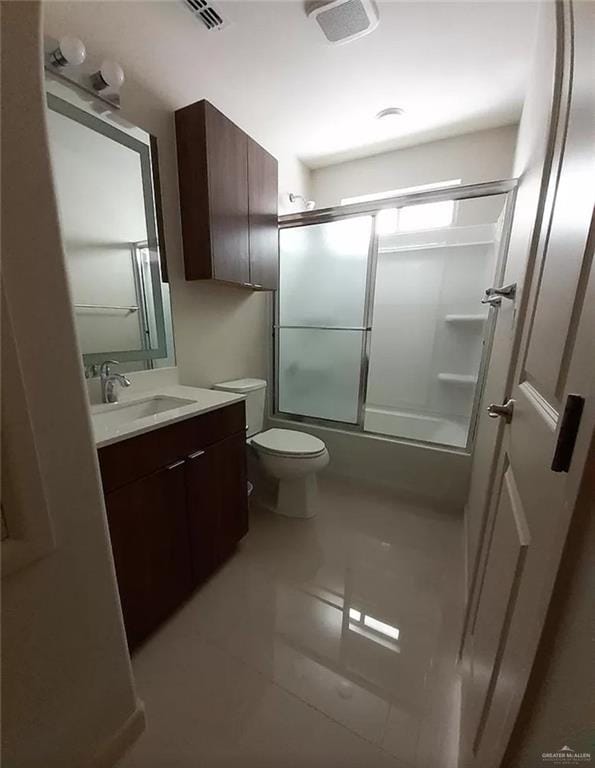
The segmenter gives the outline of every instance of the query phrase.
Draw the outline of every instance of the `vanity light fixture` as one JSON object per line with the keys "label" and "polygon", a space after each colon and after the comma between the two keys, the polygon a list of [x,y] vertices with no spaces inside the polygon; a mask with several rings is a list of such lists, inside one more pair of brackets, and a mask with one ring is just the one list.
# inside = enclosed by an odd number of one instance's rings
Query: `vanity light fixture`
{"label": "vanity light fixture", "polygon": [[76,87],[96,100],[102,101],[111,109],[120,109],[119,89],[124,81],[124,73],[121,66],[115,61],[104,60],[99,70],[95,71],[96,64],[89,62],[82,66],[86,61],[87,49],[80,39],[68,36],[62,36],[59,40],[50,36],[44,36],[44,68],[51,76]]}
{"label": "vanity light fixture", "polygon": [[125,78],[123,70],[117,61],[110,60],[104,60],[99,70],[93,73],[90,77],[93,88],[97,91],[102,91],[108,88],[113,92],[117,92],[123,84]]}
{"label": "vanity light fixture", "polygon": [[70,36],[65,36],[60,39],[56,48],[50,52],[49,57],[50,63],[55,66],[61,68],[68,65],[73,66],[78,66],[82,64],[86,57],[86,48],[84,44],[80,39]]}
{"label": "vanity light fixture", "polygon": [[404,115],[405,110],[399,107],[389,107],[379,111],[376,115],[376,119],[381,120],[387,118],[391,118],[391,123],[394,118]]}

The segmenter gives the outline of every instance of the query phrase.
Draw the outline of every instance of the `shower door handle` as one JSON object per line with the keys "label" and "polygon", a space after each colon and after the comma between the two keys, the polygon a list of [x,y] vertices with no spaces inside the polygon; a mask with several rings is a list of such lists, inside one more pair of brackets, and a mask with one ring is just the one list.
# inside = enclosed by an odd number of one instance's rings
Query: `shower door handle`
{"label": "shower door handle", "polygon": [[492,403],[487,408],[488,416],[491,418],[503,418],[507,424],[512,421],[514,410],[514,400],[510,399],[505,404],[501,405]]}
{"label": "shower door handle", "polygon": [[513,283],[499,288],[493,287],[486,289],[484,298],[481,301],[482,304],[488,304],[495,307],[500,306],[503,298],[511,300],[515,300],[517,284]]}

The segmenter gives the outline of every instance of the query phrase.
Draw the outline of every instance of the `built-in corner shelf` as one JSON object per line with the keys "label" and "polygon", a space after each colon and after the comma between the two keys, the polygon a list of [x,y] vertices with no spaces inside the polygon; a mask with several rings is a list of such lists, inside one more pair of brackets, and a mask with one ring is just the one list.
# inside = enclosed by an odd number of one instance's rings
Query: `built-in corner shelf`
{"label": "built-in corner shelf", "polygon": [[445,317],[445,322],[455,324],[476,324],[483,323],[487,319],[487,315],[483,314],[447,314]]}
{"label": "built-in corner shelf", "polygon": [[460,374],[448,373],[439,373],[438,376],[439,381],[456,384],[467,385],[475,385],[477,382],[477,376]]}

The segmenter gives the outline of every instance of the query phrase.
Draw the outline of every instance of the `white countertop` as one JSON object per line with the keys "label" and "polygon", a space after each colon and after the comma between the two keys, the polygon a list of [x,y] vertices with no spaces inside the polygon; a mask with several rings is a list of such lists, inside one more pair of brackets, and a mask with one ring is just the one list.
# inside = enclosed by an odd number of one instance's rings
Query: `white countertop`
{"label": "white countertop", "polygon": [[[115,404],[107,404],[91,405],[90,409],[96,446],[98,448],[136,436],[228,405],[246,399],[242,395],[226,392],[180,385],[174,385],[150,390],[146,390],[137,393],[120,390],[119,402]],[[139,418],[128,420],[125,414],[126,408],[136,404],[140,406],[156,398],[176,398],[193,402]],[[121,410],[123,419],[120,423],[99,424],[95,416],[109,413],[115,416]]]}

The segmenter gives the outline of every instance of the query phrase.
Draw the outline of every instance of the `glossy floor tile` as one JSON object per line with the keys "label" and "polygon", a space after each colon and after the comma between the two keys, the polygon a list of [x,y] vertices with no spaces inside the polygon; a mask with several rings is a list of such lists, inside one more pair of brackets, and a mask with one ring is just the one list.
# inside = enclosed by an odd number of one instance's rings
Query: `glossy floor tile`
{"label": "glossy floor tile", "polygon": [[250,532],[234,557],[134,656],[133,665],[139,693],[147,708],[148,730],[125,760],[123,766],[330,766],[392,766],[396,768],[451,768],[456,748],[457,684],[455,658],[462,608],[462,547],[460,518],[403,500],[390,493],[332,478],[322,478],[318,517],[308,520],[283,519],[254,504]]}

